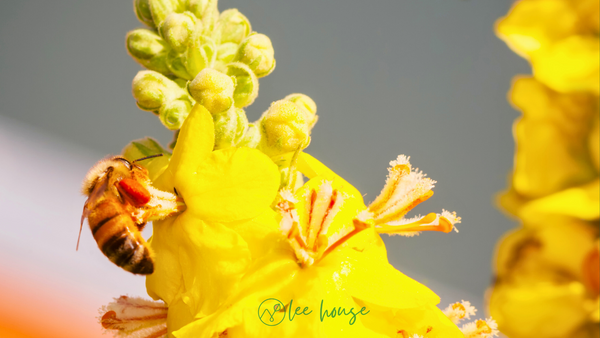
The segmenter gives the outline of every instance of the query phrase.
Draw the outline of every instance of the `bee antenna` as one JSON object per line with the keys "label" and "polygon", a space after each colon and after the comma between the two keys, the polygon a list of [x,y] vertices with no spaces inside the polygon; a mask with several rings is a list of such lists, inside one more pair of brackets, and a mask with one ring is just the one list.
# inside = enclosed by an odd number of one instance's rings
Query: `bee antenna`
{"label": "bee antenna", "polygon": [[157,157],[160,157],[164,155],[165,154],[162,153],[158,154],[152,155],[137,159],[131,162],[133,163],[144,160]]}

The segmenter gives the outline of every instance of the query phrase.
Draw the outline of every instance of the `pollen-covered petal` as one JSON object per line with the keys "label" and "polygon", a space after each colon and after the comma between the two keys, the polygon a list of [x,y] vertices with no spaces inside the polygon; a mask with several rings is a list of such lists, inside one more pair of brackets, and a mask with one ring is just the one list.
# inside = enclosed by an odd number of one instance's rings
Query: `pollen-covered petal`
{"label": "pollen-covered petal", "polygon": [[196,104],[193,108],[183,124],[178,137],[178,140],[167,168],[155,183],[156,187],[165,191],[173,191],[174,186],[180,190],[184,190],[190,186],[185,182],[196,170],[199,165],[204,162],[205,158],[211,153],[214,147],[214,122],[209,112],[202,105]]}
{"label": "pollen-covered petal", "polygon": [[421,231],[438,231],[448,233],[453,230],[458,231],[453,225],[460,222],[460,217],[457,217],[455,212],[449,212],[444,209],[441,214],[430,213],[427,215],[422,217],[418,216],[410,219],[403,219],[399,221],[389,222],[386,224],[378,224],[374,227],[378,233],[384,233],[392,235],[401,235],[409,237],[416,235]]}
{"label": "pollen-covered petal", "polygon": [[212,152],[197,168],[195,175],[188,175],[185,184],[185,191],[181,192],[189,211],[205,221],[229,222],[239,220],[252,218],[266,211],[275,198],[279,187],[280,176],[276,165],[265,155],[258,150],[247,148],[235,148],[231,147]]}
{"label": "pollen-covered petal", "polygon": [[144,338],[166,338],[167,334],[167,306],[162,302],[158,302],[135,297],[122,296],[100,309],[100,322],[103,328],[114,333],[115,337]]}

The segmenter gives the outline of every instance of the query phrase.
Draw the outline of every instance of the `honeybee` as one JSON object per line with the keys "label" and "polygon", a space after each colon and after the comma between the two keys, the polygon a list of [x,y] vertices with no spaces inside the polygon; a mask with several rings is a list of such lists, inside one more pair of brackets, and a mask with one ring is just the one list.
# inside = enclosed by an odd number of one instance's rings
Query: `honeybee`
{"label": "honeybee", "polygon": [[[88,198],[84,205],[81,220],[79,237],[86,217],[93,236],[102,252],[114,263],[125,270],[137,274],[147,275],[153,273],[154,269],[153,254],[149,246],[142,236],[141,231],[148,221],[157,220],[167,217],[185,209],[185,205],[182,199],[173,194],[156,189],[152,186],[146,169],[134,163],[161,154],[139,159],[131,162],[120,156],[115,156],[104,159],[95,164],[88,172],[83,183],[82,191]],[[80,244],[78,238],[77,249]]]}

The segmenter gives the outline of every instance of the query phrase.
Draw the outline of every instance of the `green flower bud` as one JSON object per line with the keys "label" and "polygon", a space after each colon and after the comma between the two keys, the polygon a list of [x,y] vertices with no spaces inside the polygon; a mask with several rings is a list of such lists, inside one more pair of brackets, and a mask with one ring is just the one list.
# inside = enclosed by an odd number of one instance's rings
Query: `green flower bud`
{"label": "green flower bud", "polygon": [[295,103],[285,100],[281,100],[273,103],[260,119],[262,138],[259,148],[265,153],[271,157],[295,151],[307,147],[310,140],[310,128],[305,115]]}
{"label": "green flower bud", "polygon": [[138,63],[147,68],[165,74],[170,72],[170,71],[166,63],[166,57],[169,51],[169,48],[164,40],[158,34],[146,29],[136,29],[136,30],[129,32],[126,37],[126,46],[129,53]]}
{"label": "green flower bud", "polygon": [[215,115],[230,109],[233,104],[234,83],[231,77],[216,70],[209,68],[205,68],[199,73],[189,85],[188,89],[193,98],[200,104],[204,106],[211,114]]}
{"label": "green flower bud", "polygon": [[257,125],[253,124],[248,124],[248,126],[239,142],[237,144],[238,147],[243,147],[256,148],[260,142],[261,138],[261,134],[259,129]]}
{"label": "green flower bud", "polygon": [[134,0],[134,10],[135,14],[139,21],[143,23],[152,28],[155,28],[154,22],[152,18],[152,14],[150,9],[149,0]]}
{"label": "green flower bud", "polygon": [[190,81],[194,77],[189,74],[185,65],[186,57],[185,59],[185,54],[180,54],[175,51],[176,50],[172,50],[167,54],[166,61],[167,66],[172,73],[179,77]]}
{"label": "green flower bud", "polygon": [[241,43],[243,39],[247,37],[251,31],[251,26],[248,19],[236,9],[228,9],[221,13],[217,25],[215,33],[219,38],[220,43],[226,43],[231,42],[237,45]]}
{"label": "green flower bud", "polygon": [[248,126],[248,120],[247,116],[245,112],[242,108],[235,108],[236,115],[237,119],[236,131],[235,132],[234,144],[238,144],[241,141]]}
{"label": "green flower bud", "polygon": [[147,169],[149,172],[150,179],[153,181],[165,170],[168,165],[171,153],[165,149],[155,140],[149,137],[146,137],[142,139],[134,140],[123,149],[122,154],[124,157],[131,161],[158,154],[163,154],[163,156],[148,159],[141,161],[137,164]]}
{"label": "green flower bud", "polygon": [[257,77],[248,66],[242,63],[236,62],[227,65],[227,74],[235,79],[234,83],[235,87],[233,97],[236,107],[241,108],[252,104],[258,95],[259,82]]}
{"label": "green flower bud", "polygon": [[218,46],[217,51],[217,60],[221,61],[226,64],[232,61],[235,57],[238,48],[237,44],[231,42],[227,42],[222,44]]}
{"label": "green flower bud", "polygon": [[215,131],[215,149],[220,149],[230,147],[234,145],[234,141],[236,134],[237,129],[238,117],[236,113],[236,108],[232,106],[232,108],[222,113],[214,115],[213,116]]}
{"label": "green flower bud", "polygon": [[219,14],[217,7],[217,0],[187,0],[185,5],[187,10],[194,14],[197,18],[201,19],[203,24],[205,33],[209,32],[213,30],[217,21]]}
{"label": "green flower bud", "polygon": [[189,114],[192,108],[192,103],[188,100],[182,99],[180,100],[174,100],[166,102],[159,110],[159,118],[166,127],[171,130],[180,129],[183,123]]}
{"label": "green flower bud", "polygon": [[174,130],[179,128],[189,113],[194,102],[187,92],[174,81],[159,73],[152,71],[139,71],[133,81],[132,89],[133,95],[137,102],[138,107],[143,110],[158,112],[159,118],[167,128]]}
{"label": "green flower bud", "polygon": [[273,47],[269,38],[263,34],[252,34],[243,40],[238,50],[236,60],[248,65],[253,70],[257,77],[263,77],[269,75],[274,70],[276,62],[275,61]]}
{"label": "green flower bud", "polygon": [[209,36],[197,36],[187,50],[187,56],[186,65],[188,73],[193,77],[196,77],[199,72],[206,68],[212,67],[216,59],[217,53],[217,48],[215,43]]}
{"label": "green flower bud", "polygon": [[174,12],[178,9],[179,5],[179,0],[148,0],[149,8],[150,8],[151,16],[154,22],[154,27],[160,27],[168,15]]}
{"label": "green flower bud", "polygon": [[317,121],[319,117],[316,115],[317,109],[316,103],[308,96],[303,94],[298,93],[294,93],[287,96],[283,99],[294,103],[298,106],[305,115],[309,125],[312,128]]}
{"label": "green flower bud", "polygon": [[158,110],[165,102],[168,95],[164,95],[168,90],[168,83],[169,79],[160,74],[153,71],[141,71],[133,78],[132,89],[133,95],[137,102],[138,107],[143,110],[152,111]]}
{"label": "green flower bud", "polygon": [[196,20],[192,13],[187,12],[185,13],[172,13],[168,15],[160,27],[161,35],[170,46],[175,50],[182,53],[187,48],[188,42],[194,32]]}

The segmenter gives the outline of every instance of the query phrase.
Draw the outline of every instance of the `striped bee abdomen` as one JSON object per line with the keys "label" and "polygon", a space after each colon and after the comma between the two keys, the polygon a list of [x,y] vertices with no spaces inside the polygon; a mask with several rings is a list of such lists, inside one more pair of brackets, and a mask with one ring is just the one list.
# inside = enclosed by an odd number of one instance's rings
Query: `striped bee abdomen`
{"label": "striped bee abdomen", "polygon": [[126,209],[119,201],[111,199],[107,199],[100,202],[93,210],[89,216],[88,220],[94,237],[101,251],[114,263],[127,271],[137,274],[151,274],[154,269],[153,261],[151,255],[148,245],[141,235],[136,225],[129,214]]}

